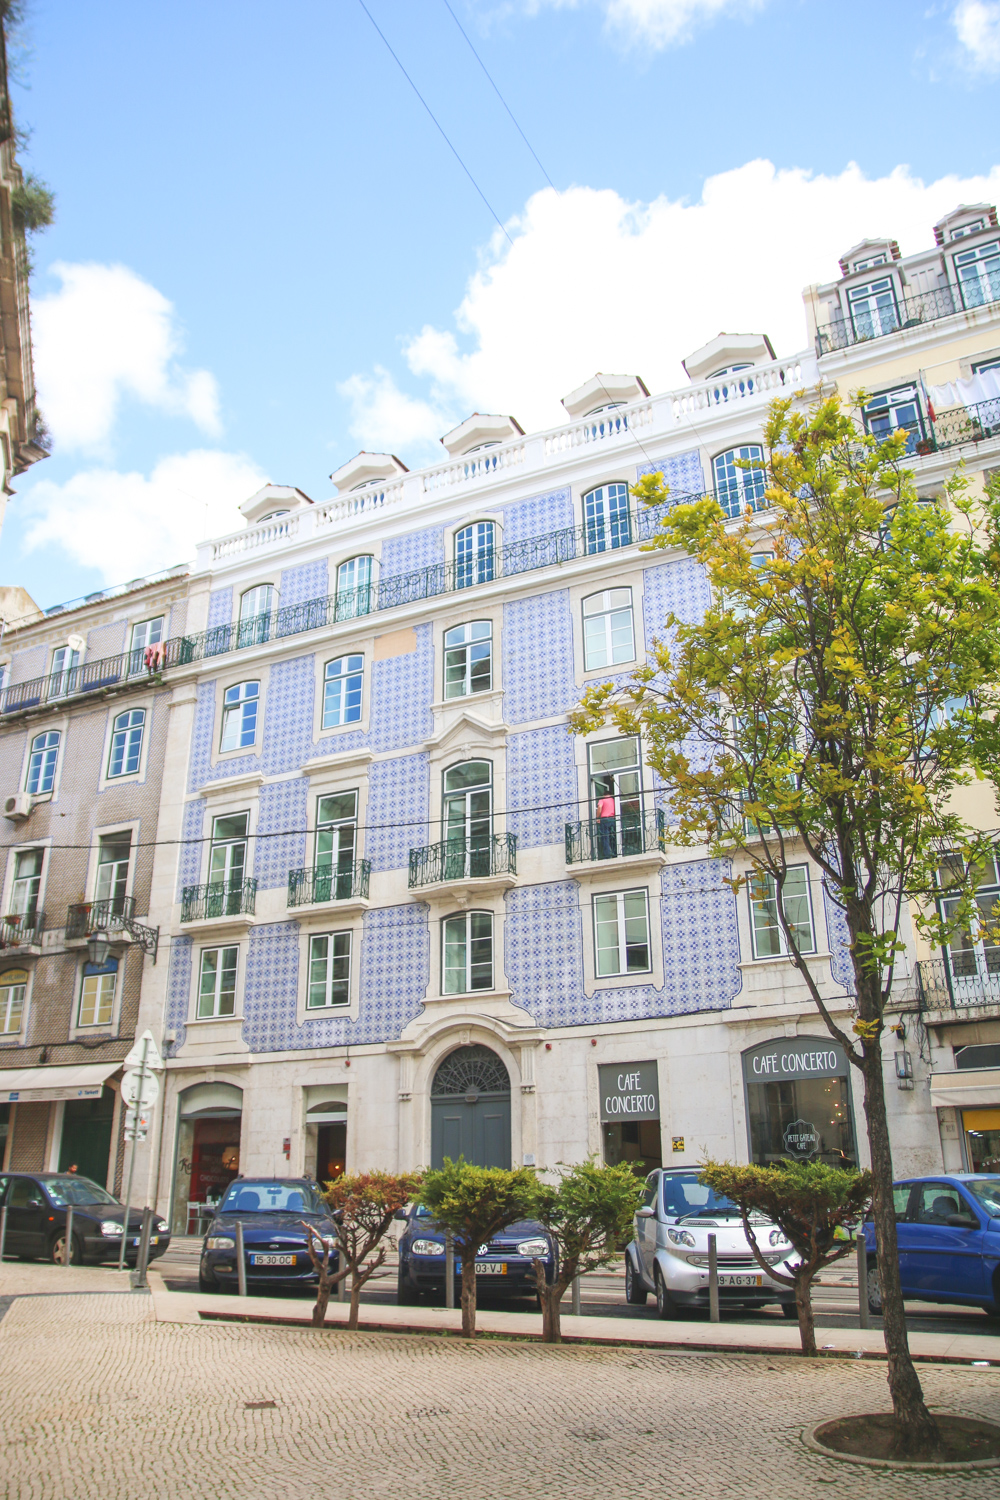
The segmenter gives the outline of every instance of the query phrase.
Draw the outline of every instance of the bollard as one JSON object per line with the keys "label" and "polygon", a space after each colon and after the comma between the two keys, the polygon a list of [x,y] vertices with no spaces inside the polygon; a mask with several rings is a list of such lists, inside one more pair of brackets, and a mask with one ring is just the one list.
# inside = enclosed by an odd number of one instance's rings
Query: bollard
{"label": "bollard", "polygon": [[717,1236],[711,1232],[708,1236],[709,1270],[709,1293],[710,1321],[718,1323],[720,1319],[719,1304],[719,1292],[717,1254]]}
{"label": "bollard", "polygon": [[867,1246],[862,1226],[856,1242],[859,1306],[859,1327],[866,1330],[871,1327],[868,1299],[867,1254]]}
{"label": "bollard", "polygon": [[[337,1298],[338,1302],[343,1303],[348,1300],[347,1294],[348,1290],[347,1283],[347,1275],[342,1276],[337,1285]],[[342,1248],[338,1247],[338,1272],[346,1270],[347,1262],[347,1258]]]}
{"label": "bollard", "polygon": [[246,1262],[244,1248],[244,1233],[242,1221],[237,1220],[235,1231],[237,1263],[238,1287],[238,1295],[245,1298],[247,1294]]}
{"label": "bollard", "polygon": [[445,1239],[445,1307],[453,1310],[455,1306],[455,1267],[454,1244],[451,1233],[447,1233]]}
{"label": "bollard", "polygon": [[148,1285],[146,1273],[148,1267],[150,1242],[153,1218],[153,1208],[145,1207],[142,1212],[142,1222],[135,1270],[131,1274],[130,1281],[133,1289],[145,1289]]}
{"label": "bollard", "polygon": [[578,1274],[571,1283],[572,1306],[572,1314],[575,1316],[581,1316],[581,1278]]}
{"label": "bollard", "polygon": [[5,1205],[0,1211],[0,1262],[2,1262],[5,1252],[5,1246],[7,1227],[7,1209]]}
{"label": "bollard", "polygon": [[66,1222],[64,1228],[64,1240],[62,1256],[62,1266],[70,1266],[72,1257],[72,1237],[74,1209],[71,1204],[66,1210]]}

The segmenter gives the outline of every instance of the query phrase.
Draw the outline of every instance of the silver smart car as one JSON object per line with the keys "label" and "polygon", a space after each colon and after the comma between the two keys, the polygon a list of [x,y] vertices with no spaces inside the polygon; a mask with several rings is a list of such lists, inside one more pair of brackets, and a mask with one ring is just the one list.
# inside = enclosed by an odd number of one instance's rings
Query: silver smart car
{"label": "silver smart car", "polygon": [[[655,1294],[658,1314],[664,1319],[680,1316],[683,1309],[709,1307],[708,1233],[716,1234],[720,1305],[758,1307],[768,1303],[780,1303],[783,1314],[792,1320],[797,1316],[793,1290],[772,1280],[754,1258],[736,1206],[699,1181],[698,1169],[655,1170],[647,1177],[644,1199],[634,1219],[634,1237],[625,1251],[626,1301],[635,1305],[644,1305],[650,1292]],[[768,1264],[786,1271],[796,1261],[795,1253],[780,1229],[764,1219],[751,1223],[759,1250]]]}

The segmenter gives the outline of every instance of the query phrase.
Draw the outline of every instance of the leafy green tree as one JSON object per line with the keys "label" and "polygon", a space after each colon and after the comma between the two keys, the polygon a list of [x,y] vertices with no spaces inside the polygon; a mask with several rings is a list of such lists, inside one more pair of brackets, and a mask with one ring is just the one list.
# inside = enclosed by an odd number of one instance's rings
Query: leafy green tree
{"label": "leafy green tree", "polygon": [[[331,1266],[331,1252],[311,1225],[307,1224],[309,1253],[319,1274],[317,1300],[312,1319],[314,1326],[323,1326],[332,1289],[347,1276],[351,1277],[350,1308],[347,1326],[351,1330],[358,1326],[360,1295],[365,1284],[385,1261],[386,1247],[383,1241],[396,1213],[420,1193],[422,1178],[416,1173],[393,1174],[374,1170],[366,1173],[345,1174],[328,1184],[324,1195],[335,1220],[340,1247],[339,1266],[335,1271]],[[372,1261],[367,1259],[377,1247],[379,1251]]]}
{"label": "leafy green tree", "polygon": [[[701,1180],[740,1207],[745,1232],[755,1259],[765,1273],[780,1283],[794,1288],[802,1351],[807,1356],[817,1355],[811,1295],[812,1283],[819,1272],[851,1252],[854,1243],[843,1232],[862,1218],[871,1203],[871,1174],[867,1171],[849,1171],[819,1162],[781,1162],[772,1166],[746,1165],[708,1161],[701,1174]],[[758,1245],[752,1215],[759,1214],[777,1225],[800,1259],[791,1276],[770,1265]]]}
{"label": "leafy green tree", "polygon": [[474,1166],[460,1157],[457,1162],[446,1157],[442,1169],[429,1171],[424,1178],[421,1199],[440,1229],[451,1233],[462,1268],[462,1331],[472,1337],[476,1330],[476,1294],[475,1261],[479,1246],[487,1243],[504,1228],[530,1215],[535,1186],[534,1172],[523,1168],[512,1170]]}
{"label": "leafy green tree", "polygon": [[[622,732],[645,735],[650,761],[663,779],[670,840],[737,863],[734,888],[750,880],[782,932],[785,949],[825,1022],[863,1080],[890,1387],[903,1451],[936,1440],[908,1348],[899,1280],[890,1147],[883,1080],[882,1040],[896,963],[905,946],[908,911],[932,943],[973,921],[978,866],[990,842],[962,816],[957,792],[977,778],[996,790],[1000,753],[1000,591],[1000,482],[978,494],[960,473],[949,480],[938,503],[919,501],[905,458],[905,432],[881,440],[868,434],[831,398],[807,414],[785,399],[772,404],[765,427],[765,513],[730,520],[711,497],[668,510],[652,546],[683,550],[704,566],[714,598],[697,624],[668,615],[650,660],[622,690],[609,683],[589,690],[572,726],[583,733],[610,721]],[[786,885],[789,869],[809,857],[827,899],[842,915],[853,973],[853,1024],[839,1025],[823,1000],[822,962],[810,960]],[[936,910],[937,876],[944,859],[948,862],[952,911],[947,925]],[[641,499],[662,505],[669,497],[660,475],[652,475],[637,486]]]}
{"label": "leafy green tree", "polygon": [[535,1259],[534,1266],[543,1319],[543,1342],[561,1342],[560,1306],[563,1296],[576,1276],[608,1265],[614,1261],[630,1237],[633,1217],[642,1199],[644,1183],[626,1163],[608,1167],[592,1159],[563,1170],[555,1183],[538,1180],[529,1216],[541,1222],[557,1248],[558,1264],[552,1284],[547,1283],[542,1259]]}

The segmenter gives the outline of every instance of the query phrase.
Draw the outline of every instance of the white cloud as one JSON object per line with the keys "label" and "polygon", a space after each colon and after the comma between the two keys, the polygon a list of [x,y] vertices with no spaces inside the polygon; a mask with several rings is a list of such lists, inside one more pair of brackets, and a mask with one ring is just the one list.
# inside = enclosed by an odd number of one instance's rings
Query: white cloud
{"label": "white cloud", "polygon": [[123,265],[57,263],[52,269],[62,282],[60,290],[33,300],[32,317],[34,354],[41,409],[58,446],[99,452],[110,437],[121,400],[126,394],[165,413],[190,417],[206,434],[217,435],[220,430],[217,385],[208,370],[185,371],[174,362],[181,346],[174,307],[158,290]]}
{"label": "white cloud", "polygon": [[401,391],[390,373],[377,365],[372,376],[355,374],[338,385],[338,392],[351,403],[352,413],[349,429],[364,449],[379,451],[392,450],[393,446],[424,445],[433,442],[453,424],[441,404],[412,397]]}
{"label": "white cloud", "polygon": [[967,65],[977,72],[988,73],[1000,72],[1000,4],[993,0],[959,0],[952,17],[952,22],[961,45],[965,49]]}
{"label": "white cloud", "polygon": [[404,348],[411,373],[429,381],[430,407],[411,397],[399,397],[401,422],[393,428],[395,393],[384,371],[345,383],[355,401],[355,432],[366,430],[368,400],[382,446],[404,453],[406,440],[443,431],[425,413],[449,406],[449,420],[458,421],[474,410],[514,414],[529,431],[566,419],[559,399],[598,371],[640,374],[652,389],[665,390],[687,383],[680,359],[722,331],[768,333],[779,353],[793,353],[806,345],[802,286],[838,277],[838,256],[867,235],[892,235],[906,254],[932,244],[932,223],[959,203],[1000,199],[1000,167],[983,177],[948,177],[926,184],[902,166],[882,178],[868,178],[853,163],[837,176],[816,176],[758,160],[706,180],[700,201],[690,204],[663,196],[650,203],[629,203],[612,190],[543,190],[529,200],[520,219],[509,224],[514,246],[493,249],[469,284],[451,330],[428,326]]}
{"label": "white cloud", "polygon": [[[604,10],[609,27],[621,31],[628,42],[661,49],[688,41],[700,24],[709,23],[725,14],[745,20],[749,12],[762,8],[768,0],[596,0]],[[540,3],[575,8],[582,0],[530,0],[530,9],[537,9]]]}
{"label": "white cloud", "polygon": [[193,558],[196,544],[209,537],[237,530],[245,523],[237,507],[267,481],[261,471],[245,456],[215,450],[196,450],[163,458],[148,477],[139,472],[121,472],[97,468],[81,471],[62,484],[41,478],[23,492],[32,516],[25,539],[26,550],[55,546],[63,548],[78,564],[96,569],[107,585],[122,582]]}

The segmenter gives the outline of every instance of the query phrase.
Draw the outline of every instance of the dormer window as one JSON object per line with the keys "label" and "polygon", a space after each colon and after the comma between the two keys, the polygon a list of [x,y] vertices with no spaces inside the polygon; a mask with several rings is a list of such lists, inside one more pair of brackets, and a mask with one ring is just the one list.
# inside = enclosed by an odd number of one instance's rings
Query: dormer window
{"label": "dormer window", "polygon": [[962,293],[963,307],[968,308],[982,305],[1000,299],[1000,241],[993,242],[956,254],[954,258],[955,267]]}
{"label": "dormer window", "polygon": [[268,513],[260,518],[258,524],[262,524],[290,514],[287,508],[273,511]]}
{"label": "dormer window", "polygon": [[978,220],[956,228],[951,231],[950,238],[953,241],[963,238],[971,234],[978,232],[987,228],[986,219],[978,219]]}
{"label": "dormer window", "polygon": [[467,457],[483,451],[501,446],[500,441],[489,441],[477,445],[466,450],[463,456]]}
{"label": "dormer window", "polygon": [[852,269],[855,273],[864,271],[888,263],[888,256],[884,251],[875,255],[854,262]]}
{"label": "dormer window", "polygon": [[618,410],[627,403],[621,402],[609,401],[595,407],[585,413],[585,418],[589,418],[603,413]]}
{"label": "dormer window", "polygon": [[733,375],[739,372],[753,368],[751,362],[745,362],[730,365],[712,372],[706,379],[714,380]]}

